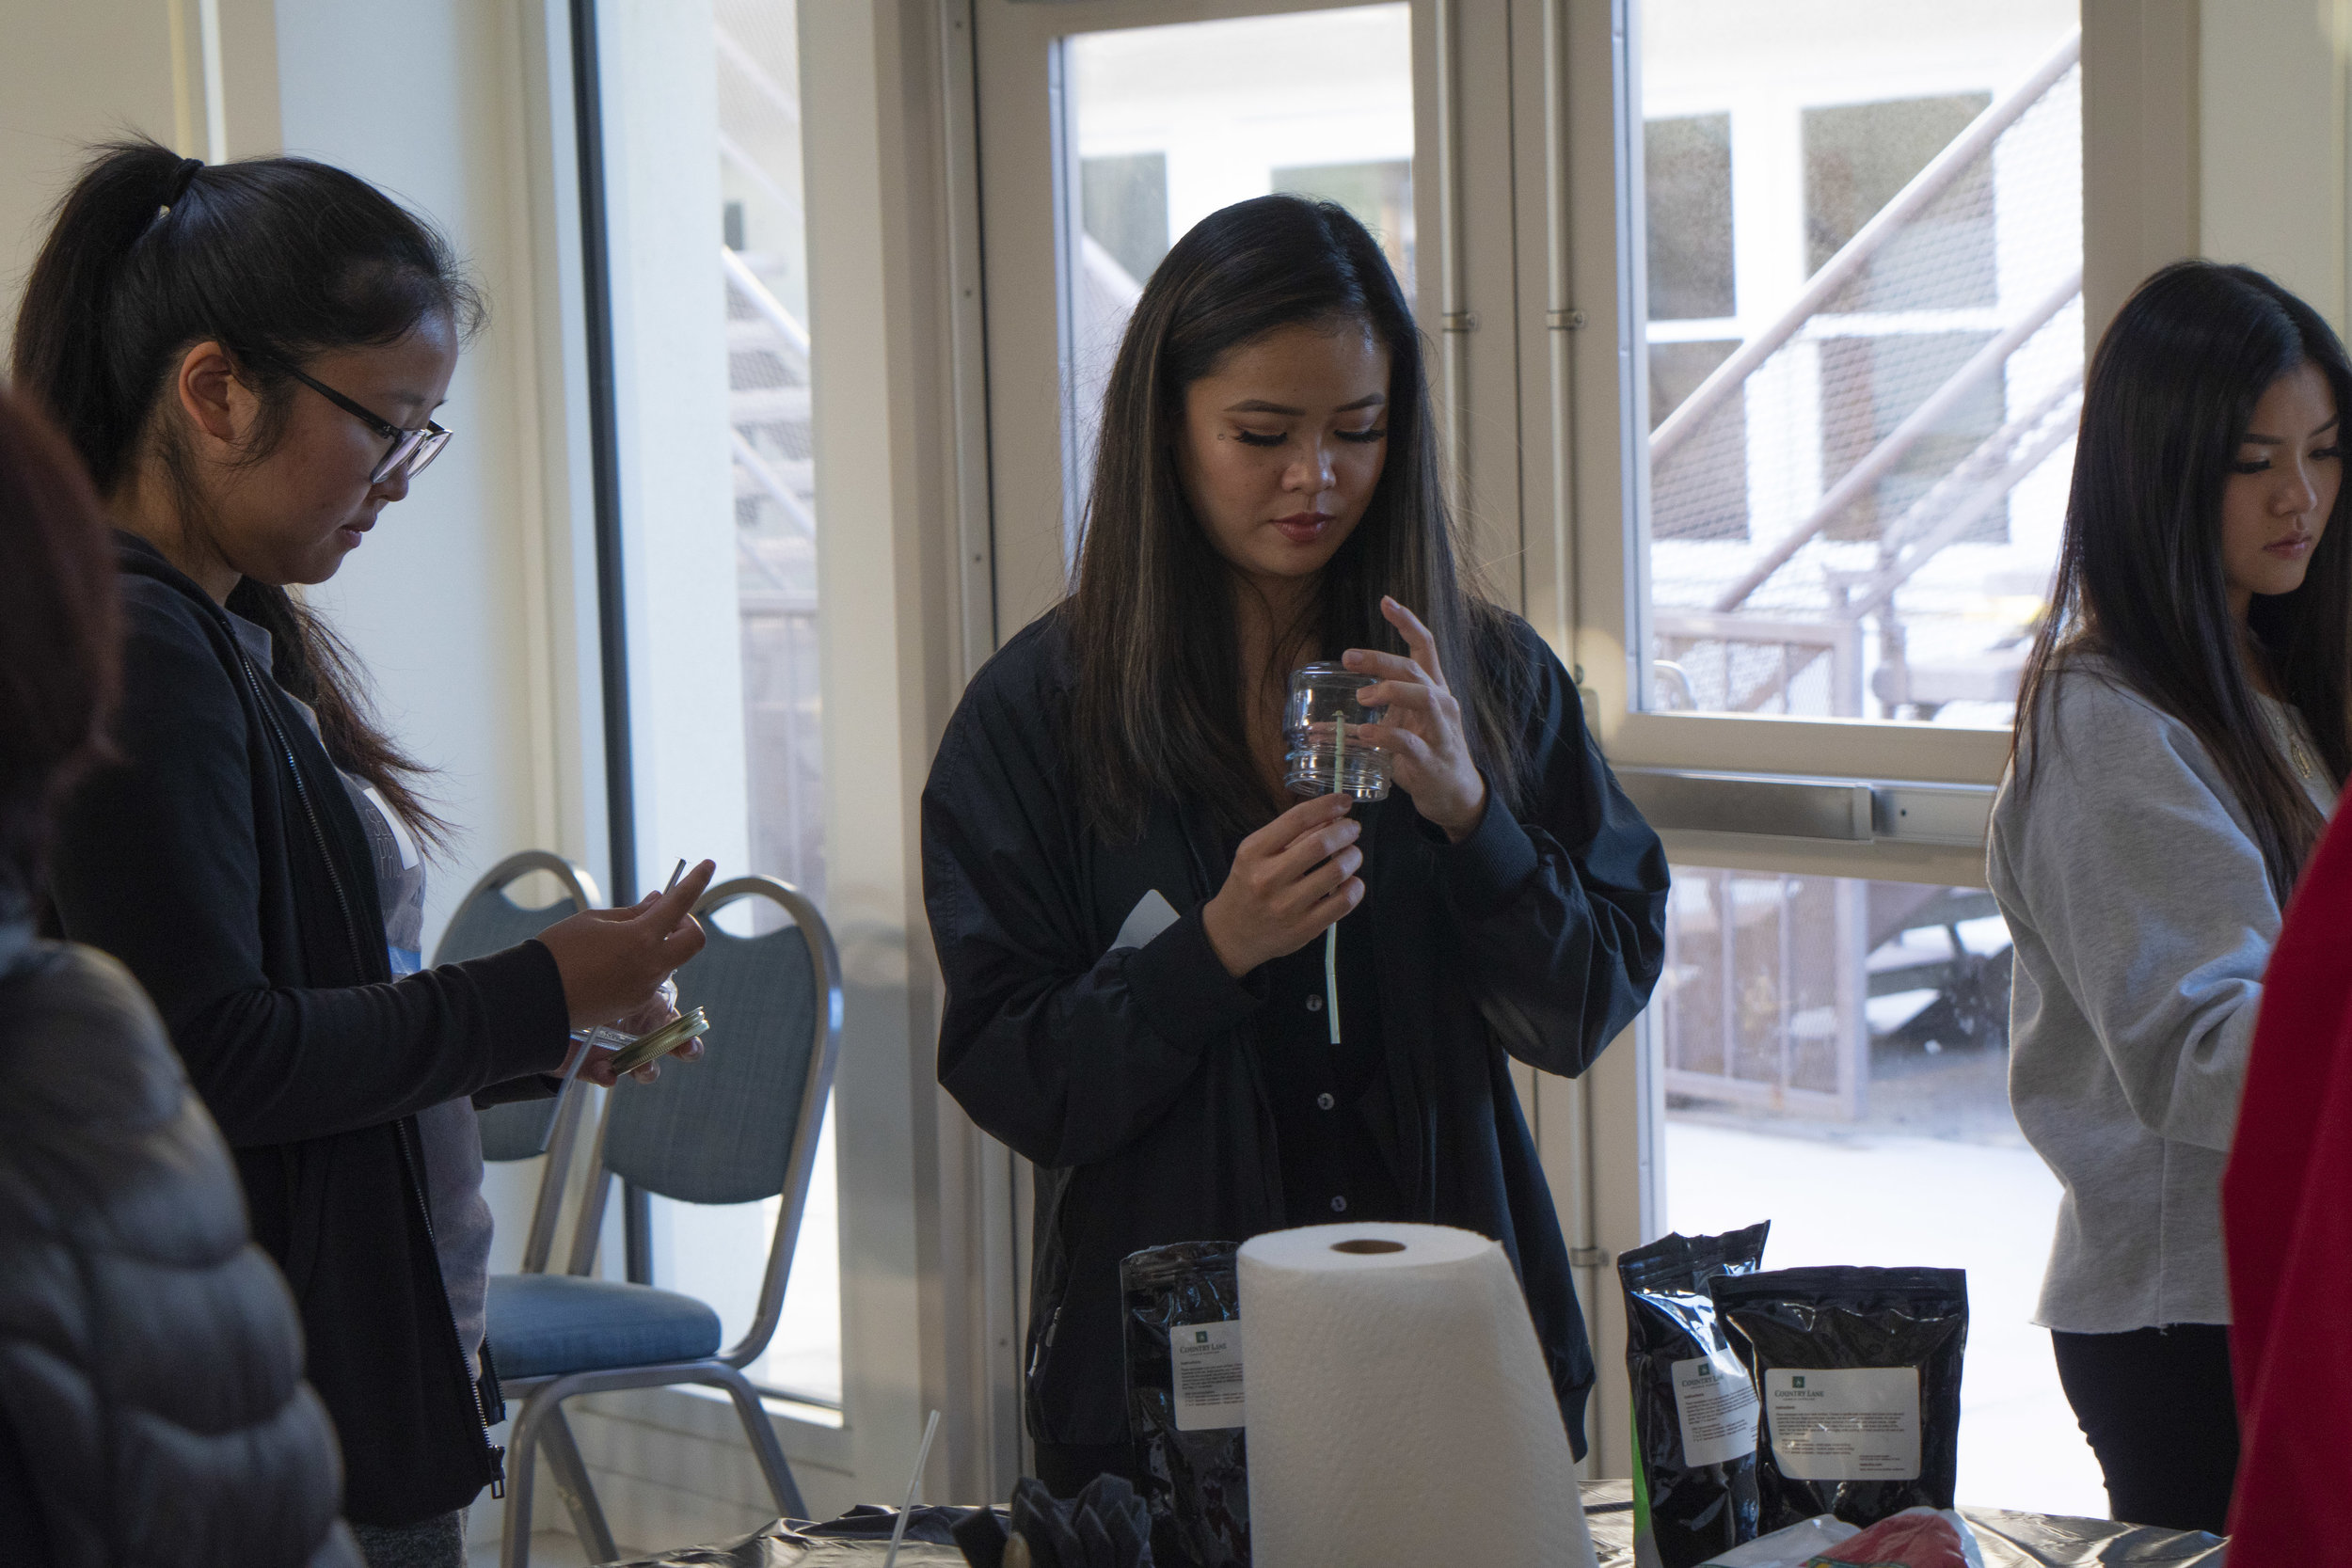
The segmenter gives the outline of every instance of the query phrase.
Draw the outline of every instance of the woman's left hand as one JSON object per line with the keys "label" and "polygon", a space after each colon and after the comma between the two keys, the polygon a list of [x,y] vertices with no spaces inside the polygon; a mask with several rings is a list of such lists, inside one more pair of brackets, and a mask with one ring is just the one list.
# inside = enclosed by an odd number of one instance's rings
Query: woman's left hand
{"label": "woman's left hand", "polygon": [[1348,670],[1381,677],[1357,694],[1362,705],[1386,707],[1383,723],[1361,726],[1364,739],[1392,754],[1394,784],[1410,794],[1419,812],[1458,844],[1477,827],[1486,803],[1486,785],[1472,760],[1463,726],[1460,705],[1447,686],[1432,634],[1414,613],[1391,598],[1382,599],[1382,613],[1406,641],[1406,657],[1363,649],[1348,649],[1343,659]]}
{"label": "woman's left hand", "polygon": [[[675,984],[665,978],[663,984],[644,1003],[611,1025],[617,1032],[636,1038],[650,1034],[677,1018]],[[581,1078],[608,1088],[615,1085],[619,1077],[611,1067],[619,1051],[594,1047],[578,1071]],[[698,1035],[676,1047],[668,1054],[687,1063],[699,1059],[705,1052],[703,1039]],[[648,1085],[659,1078],[663,1064],[659,1060],[644,1064],[628,1075]]]}

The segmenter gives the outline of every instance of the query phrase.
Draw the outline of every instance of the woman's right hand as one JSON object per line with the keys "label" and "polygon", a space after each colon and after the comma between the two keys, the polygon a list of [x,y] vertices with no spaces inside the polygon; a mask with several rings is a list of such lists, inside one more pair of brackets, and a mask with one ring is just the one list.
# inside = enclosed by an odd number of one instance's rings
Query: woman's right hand
{"label": "woman's right hand", "polygon": [[1203,925],[1214,951],[1236,979],[1267,961],[1298,950],[1355,908],[1366,891],[1355,875],[1363,854],[1356,846],[1362,826],[1346,816],[1353,800],[1336,793],[1301,802],[1242,841],[1222,889],[1203,909]]}
{"label": "woman's right hand", "polygon": [[707,860],[691,870],[666,893],[651,895],[628,909],[585,911],[548,927],[536,939],[548,949],[558,967],[572,1029],[583,1029],[613,1022],[644,1006],[663,979],[702,949],[707,937],[690,911],[715,874],[715,863]]}

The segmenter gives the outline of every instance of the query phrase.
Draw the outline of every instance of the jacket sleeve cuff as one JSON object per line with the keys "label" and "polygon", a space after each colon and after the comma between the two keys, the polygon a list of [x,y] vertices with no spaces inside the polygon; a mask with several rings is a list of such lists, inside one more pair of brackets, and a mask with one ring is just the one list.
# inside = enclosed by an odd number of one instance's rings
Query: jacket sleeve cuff
{"label": "jacket sleeve cuff", "polygon": [[1142,1018],[1166,1037],[1177,1040],[1204,1039],[1237,1027],[1263,1004],[1263,988],[1231,976],[1208,939],[1199,905],[1148,942],[1128,955],[1124,970],[1128,987]]}
{"label": "jacket sleeve cuff", "polygon": [[563,1081],[560,1076],[548,1074],[532,1074],[485,1086],[471,1098],[476,1110],[485,1110],[503,1104],[542,1101],[553,1098],[561,1091]]}
{"label": "jacket sleeve cuff", "polygon": [[560,974],[551,952],[534,938],[502,951],[455,966],[474,976],[486,1018],[491,1055],[491,1084],[531,1075],[559,1073],[570,1048],[569,1015]]}
{"label": "jacket sleeve cuff", "polygon": [[1537,855],[1527,830],[1498,800],[1490,785],[1479,825],[1459,844],[1448,841],[1440,829],[1422,822],[1426,834],[1433,837],[1436,859],[1448,897],[1458,912],[1473,917],[1496,911],[1516,896],[1537,869]]}

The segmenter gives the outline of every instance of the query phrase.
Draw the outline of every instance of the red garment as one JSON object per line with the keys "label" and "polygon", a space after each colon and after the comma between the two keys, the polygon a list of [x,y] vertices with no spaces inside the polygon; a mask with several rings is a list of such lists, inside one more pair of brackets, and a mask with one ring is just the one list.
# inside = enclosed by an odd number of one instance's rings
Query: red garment
{"label": "red garment", "polygon": [[2352,1560],[2352,824],[2340,813],[2301,877],[2270,965],[2222,1194],[2232,1302],[2232,1358],[2241,1429],[2241,1460],[2232,1512],[2231,1568]]}
{"label": "red garment", "polygon": [[1897,1514],[1850,1539],[1830,1552],[1810,1559],[1804,1568],[1970,1568],[1955,1526],[1938,1513],[1915,1507]]}

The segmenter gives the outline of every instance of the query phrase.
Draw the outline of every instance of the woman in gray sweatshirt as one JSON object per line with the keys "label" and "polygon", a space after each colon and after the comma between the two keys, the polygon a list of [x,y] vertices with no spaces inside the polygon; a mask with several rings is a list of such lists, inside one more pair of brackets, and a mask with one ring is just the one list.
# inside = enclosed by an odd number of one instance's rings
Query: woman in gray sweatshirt
{"label": "woman in gray sweatshirt", "polygon": [[2025,674],[2010,772],[1994,809],[1988,876],[2015,942],[2010,1093],[2019,1124],[2065,1188],[2036,1322],[2049,1327],[2066,1393],[2100,1461],[2117,1519],[2222,1531],[2237,1459],[2218,1193],[2267,962],[2288,894],[2352,760],[2352,529],[2345,525],[2338,411],[2352,402],[2352,365],[2336,335],[2306,304],[2252,270],[2191,261],[2158,271],[2122,307],[2091,362],[2054,602]]}

